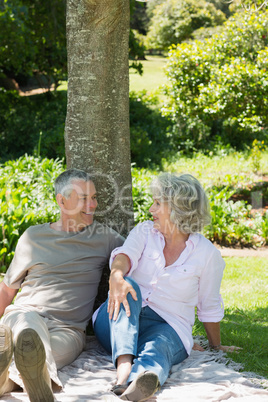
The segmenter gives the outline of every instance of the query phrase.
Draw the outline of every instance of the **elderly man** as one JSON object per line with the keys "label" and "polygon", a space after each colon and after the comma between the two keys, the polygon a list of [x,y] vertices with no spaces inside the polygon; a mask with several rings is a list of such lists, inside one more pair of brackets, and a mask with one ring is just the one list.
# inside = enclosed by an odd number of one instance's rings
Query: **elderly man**
{"label": "elderly man", "polygon": [[[25,388],[30,400],[36,402],[53,402],[52,382],[61,386],[56,370],[74,361],[83,350],[85,343],[85,328],[92,314],[93,306],[103,268],[108,261],[111,251],[122,244],[124,239],[113,230],[93,220],[97,205],[96,190],[93,182],[86,172],[75,169],[68,169],[55,180],[56,199],[60,209],[60,221],[29,227],[19,239],[13,260],[0,287],[0,316],[2,316],[0,328],[0,396],[19,387]],[[17,294],[14,304],[11,303]]]}

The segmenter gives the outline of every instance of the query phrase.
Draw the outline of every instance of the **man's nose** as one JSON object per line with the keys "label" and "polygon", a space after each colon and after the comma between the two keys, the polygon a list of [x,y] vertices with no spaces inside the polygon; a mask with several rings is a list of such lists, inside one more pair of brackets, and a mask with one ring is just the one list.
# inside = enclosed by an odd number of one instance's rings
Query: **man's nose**
{"label": "man's nose", "polygon": [[90,208],[96,208],[97,206],[97,200],[89,200],[87,204],[87,207]]}

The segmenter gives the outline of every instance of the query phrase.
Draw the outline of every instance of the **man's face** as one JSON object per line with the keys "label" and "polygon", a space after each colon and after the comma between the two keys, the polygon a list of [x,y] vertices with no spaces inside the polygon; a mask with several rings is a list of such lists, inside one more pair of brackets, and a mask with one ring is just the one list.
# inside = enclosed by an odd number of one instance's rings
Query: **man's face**
{"label": "man's face", "polygon": [[[76,226],[78,230],[93,223],[93,216],[98,204],[97,202],[96,191],[94,183],[91,181],[86,182],[82,180],[73,180],[71,186],[71,195],[67,198],[63,197],[61,209],[62,213],[62,219],[68,221],[68,225]],[[78,227],[81,225],[81,228]]]}

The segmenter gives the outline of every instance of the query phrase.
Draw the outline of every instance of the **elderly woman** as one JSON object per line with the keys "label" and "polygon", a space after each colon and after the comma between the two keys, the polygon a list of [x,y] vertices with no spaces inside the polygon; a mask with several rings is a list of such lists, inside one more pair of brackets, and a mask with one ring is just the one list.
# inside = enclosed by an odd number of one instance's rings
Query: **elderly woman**
{"label": "elderly woman", "polygon": [[218,250],[200,232],[204,226],[210,223],[209,203],[202,186],[193,176],[186,174],[178,176],[163,173],[152,183],[153,203],[149,210],[154,221],[147,221],[139,224],[131,231],[124,244],[112,252],[109,297],[96,313],[94,319],[94,330],[99,341],[106,350],[112,353],[113,361],[117,369],[117,383],[112,389],[122,400],[143,401],[151,397],[167,379],[171,367],[187,358],[193,346],[192,329],[195,319],[195,306],[199,320],[203,322],[211,349],[224,350],[229,347],[221,346],[220,333],[220,321],[224,316],[222,299],[219,292],[225,264]]}

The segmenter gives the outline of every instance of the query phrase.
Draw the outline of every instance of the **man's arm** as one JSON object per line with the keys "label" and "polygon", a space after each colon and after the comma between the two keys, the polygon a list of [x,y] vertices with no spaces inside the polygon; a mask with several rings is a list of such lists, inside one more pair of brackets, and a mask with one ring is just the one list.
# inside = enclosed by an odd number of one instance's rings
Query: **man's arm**
{"label": "man's arm", "polygon": [[241,348],[233,346],[227,346],[221,345],[220,326],[220,322],[215,322],[217,323],[211,322],[204,322],[203,324],[206,332],[210,347],[216,350],[221,350],[225,352],[232,352],[241,349]]}
{"label": "man's arm", "polygon": [[0,285],[0,318],[4,314],[5,308],[11,304],[18,291],[18,289],[14,289],[10,288],[3,282],[1,282]]}

